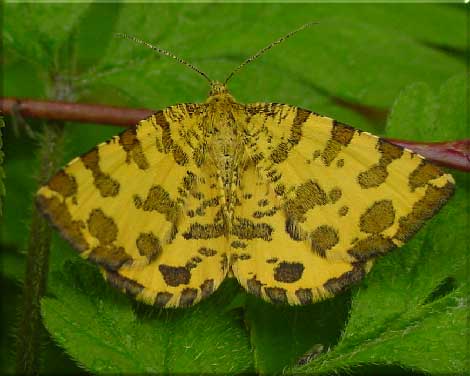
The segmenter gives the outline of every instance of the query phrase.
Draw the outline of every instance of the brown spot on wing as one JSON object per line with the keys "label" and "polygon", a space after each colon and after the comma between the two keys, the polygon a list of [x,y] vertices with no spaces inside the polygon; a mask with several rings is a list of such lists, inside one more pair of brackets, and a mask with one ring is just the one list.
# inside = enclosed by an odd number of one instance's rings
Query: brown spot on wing
{"label": "brown spot on wing", "polygon": [[168,292],[159,292],[156,297],[154,304],[155,307],[161,308],[165,307],[171,298],[172,298],[173,294]]}
{"label": "brown spot on wing", "polygon": [[382,155],[381,159],[381,161],[382,159],[384,164],[388,164],[392,162],[393,160],[401,158],[403,154],[403,148],[399,146],[390,143],[382,139],[379,139],[378,144],[378,148]]}
{"label": "brown spot on wing", "polygon": [[228,258],[226,253],[223,253],[221,256],[221,263],[220,261],[222,272],[223,270],[224,274],[228,267]]}
{"label": "brown spot on wing", "polygon": [[278,196],[283,196],[285,192],[285,185],[281,183],[280,183],[275,186],[274,191]]}
{"label": "brown spot on wing", "polygon": [[101,209],[93,209],[89,216],[87,223],[89,232],[93,236],[98,239],[101,245],[108,245],[115,241],[118,233],[118,229],[112,217],[106,216]]}
{"label": "brown spot on wing", "polygon": [[264,211],[256,211],[253,213],[253,217],[259,219],[265,217],[270,217],[274,216],[277,212],[279,208],[277,207],[273,207],[269,209]]}
{"label": "brown spot on wing", "polygon": [[126,153],[126,162],[129,163],[132,161],[142,170],[148,169],[150,166],[144,153],[143,152],[141,143],[137,136],[137,127],[132,127],[120,134],[119,139],[119,143],[122,147]]}
{"label": "brown spot on wing", "polygon": [[57,192],[65,198],[75,195],[77,192],[77,183],[75,177],[68,174],[63,170],[61,170],[51,178],[47,184],[50,189]]}
{"label": "brown spot on wing", "polygon": [[274,279],[279,282],[288,283],[292,283],[298,281],[302,276],[304,270],[304,266],[302,263],[292,262],[293,263],[283,261],[283,262],[279,263],[274,270]]}
{"label": "brown spot on wing", "polygon": [[264,289],[267,295],[273,304],[286,304],[288,303],[286,291],[284,288],[274,287],[265,287]]}
{"label": "brown spot on wing", "polygon": [[269,203],[270,202],[266,199],[262,199],[258,201],[257,204],[258,206],[263,207],[268,205]]}
{"label": "brown spot on wing", "polygon": [[183,150],[179,145],[175,144],[173,146],[173,156],[176,163],[183,166],[187,164],[189,159],[185,152]]}
{"label": "brown spot on wing", "polygon": [[187,262],[185,266],[187,270],[190,270],[196,267],[197,267],[198,263],[202,262],[202,259],[200,257],[196,256],[195,256],[191,258],[190,261]]}
{"label": "brown spot on wing", "polygon": [[343,146],[345,146],[349,145],[350,141],[351,141],[356,131],[354,128],[347,125],[341,123],[335,120],[333,120],[331,135],[331,138]]}
{"label": "brown spot on wing", "polygon": [[189,171],[187,171],[186,174],[183,179],[183,185],[184,189],[188,191],[192,191],[196,186],[196,182],[197,178],[195,174],[193,172]]}
{"label": "brown spot on wing", "polygon": [[340,188],[336,187],[329,192],[328,196],[330,200],[331,203],[335,203],[336,202],[341,198],[342,194],[342,192]]}
{"label": "brown spot on wing", "polygon": [[207,224],[203,225],[199,223],[190,223],[190,227],[187,231],[182,234],[185,239],[210,239],[219,237],[224,234],[224,225],[216,223],[217,224]]}
{"label": "brown spot on wing", "polygon": [[298,144],[302,136],[302,127],[308,118],[310,116],[311,112],[300,108],[297,108],[296,116],[295,116],[290,132],[290,136],[288,140],[291,145],[294,146]]}
{"label": "brown spot on wing", "polygon": [[359,281],[364,277],[366,273],[364,269],[363,263],[357,262],[352,264],[353,266],[352,270],[346,272],[340,276],[335,278],[330,279],[323,285],[326,290],[332,294],[336,294],[345,290],[349,286]]}
{"label": "brown spot on wing", "polygon": [[[287,158],[289,154],[290,149],[299,143],[299,142],[302,137],[302,126],[307,120],[310,115],[310,111],[305,110],[298,108],[291,126],[289,138],[287,142],[283,141],[278,144],[271,153],[269,157],[273,163],[278,164],[284,162]],[[274,178],[272,181],[276,181]]]}
{"label": "brown spot on wing", "polygon": [[196,166],[201,167],[204,163],[206,159],[207,151],[207,147],[206,143],[201,143],[198,147],[194,149],[193,154],[193,159],[196,165]]}
{"label": "brown spot on wing", "polygon": [[270,180],[273,183],[277,182],[282,176],[281,172],[280,174],[276,169],[272,169],[268,171],[266,175]]}
{"label": "brown spot on wing", "polygon": [[376,165],[365,171],[361,172],[358,176],[358,182],[361,187],[365,189],[378,186],[382,184],[387,179],[388,173],[385,167],[381,165]]}
{"label": "brown spot on wing", "polygon": [[175,222],[178,212],[178,206],[176,201],[172,200],[169,193],[160,185],[155,185],[150,188],[145,201],[141,202],[138,207],[145,211],[156,211],[165,215],[166,219],[171,222]]}
{"label": "brown spot on wing", "polygon": [[341,150],[341,145],[333,140],[329,139],[331,140],[328,140],[327,144],[321,155],[323,162],[326,166],[329,166],[333,160],[337,157]]}
{"label": "brown spot on wing", "polygon": [[271,240],[271,235],[274,229],[269,225],[265,223],[255,223],[245,218],[238,217],[233,221],[232,231],[231,233],[241,239],[245,239],[249,240],[259,238],[267,241]]}
{"label": "brown spot on wing", "polygon": [[215,256],[217,253],[217,251],[213,249],[205,247],[200,247],[202,248],[199,248],[198,252],[203,255],[207,257]]}
{"label": "brown spot on wing", "polygon": [[172,152],[175,162],[180,165],[184,165],[188,163],[189,158],[183,150],[179,145],[175,143],[171,135],[170,125],[165,116],[164,111],[159,111],[154,114],[155,122],[161,127],[162,131],[162,139],[163,151],[166,153]]}
{"label": "brown spot on wing", "polygon": [[444,174],[443,170],[423,159],[419,165],[418,165],[414,171],[412,171],[409,177],[409,185],[413,193],[416,188],[422,187],[428,184],[429,181],[441,176]]}
{"label": "brown spot on wing", "polygon": [[247,288],[248,292],[258,297],[262,296],[261,295],[261,287],[262,285],[260,281],[256,279],[256,276],[254,276],[254,277],[248,280],[247,281]]}
{"label": "brown spot on wing", "polygon": [[335,246],[339,241],[338,233],[337,230],[330,226],[326,225],[321,225],[314,230],[310,235],[310,238],[312,251],[321,256],[324,257],[326,256],[326,252]]}
{"label": "brown spot on wing", "polygon": [[310,180],[298,186],[296,190],[296,198],[286,201],[285,205],[285,209],[288,217],[300,222],[306,221],[305,214],[317,205],[324,205],[328,202],[326,193],[315,180]]}
{"label": "brown spot on wing", "polygon": [[342,206],[338,211],[338,215],[341,216],[346,216],[349,210],[350,209],[346,206]]}
{"label": "brown spot on wing", "polygon": [[386,238],[379,234],[373,234],[367,238],[357,241],[354,245],[348,252],[350,254],[360,261],[366,261],[368,260],[384,254],[396,247],[396,245],[388,238]]}
{"label": "brown spot on wing", "polygon": [[313,303],[313,297],[312,290],[308,288],[298,288],[300,289],[296,290],[295,294],[299,300],[302,305],[310,304]]}
{"label": "brown spot on wing", "polygon": [[113,271],[105,270],[105,279],[113,286],[117,288],[134,297],[141,293],[144,289],[144,286],[133,280],[127,278]]}
{"label": "brown spot on wing", "polygon": [[188,307],[192,305],[197,296],[197,289],[189,288],[185,288],[182,292],[180,297],[179,304],[180,307]]}
{"label": "brown spot on wing", "polygon": [[172,149],[173,144],[173,140],[171,136],[170,125],[165,116],[163,111],[161,110],[154,114],[154,118],[157,125],[159,125],[162,131],[162,140],[163,150],[165,153],[169,153]]}
{"label": "brown spot on wing", "polygon": [[286,160],[288,156],[289,152],[289,147],[287,143],[285,142],[281,142],[271,153],[270,158],[272,162],[278,164]]}
{"label": "brown spot on wing", "polygon": [[119,247],[112,245],[101,245],[94,248],[90,253],[88,257],[90,260],[105,268],[107,270],[116,271],[124,264],[132,262],[132,259],[130,255],[126,253],[123,247]]}
{"label": "brown spot on wing", "polygon": [[234,240],[236,241],[232,241],[231,246],[233,248],[242,248],[242,249],[247,247],[247,243],[242,242],[238,240]]}
{"label": "brown spot on wing", "polygon": [[151,232],[147,233],[140,233],[136,241],[136,245],[140,255],[147,258],[148,262],[152,262],[154,260],[160,255],[162,251],[162,247],[159,238]]}
{"label": "brown spot on wing", "polygon": [[394,237],[402,242],[406,241],[419,230],[426,220],[432,217],[447,201],[454,192],[454,185],[450,182],[441,188],[430,185],[427,188],[424,197],[422,198],[414,204],[411,212],[406,216],[401,217],[399,220],[399,227]]}
{"label": "brown spot on wing", "polygon": [[39,209],[51,222],[59,231],[64,238],[70,242],[77,251],[82,252],[89,248],[89,245],[84,236],[82,230],[85,226],[82,221],[73,220],[66,204],[56,197],[47,198],[41,194],[36,197],[36,203]]}
{"label": "brown spot on wing", "polygon": [[202,283],[200,287],[201,289],[201,298],[205,298],[212,294],[214,290],[214,280],[212,279],[207,279]]}
{"label": "brown spot on wing", "polygon": [[353,128],[333,120],[330,139],[328,140],[324,150],[323,150],[321,155],[323,162],[326,166],[329,166],[333,160],[337,157],[343,147],[347,146],[350,142],[353,137],[356,130]]}
{"label": "brown spot on wing", "polygon": [[305,240],[307,236],[307,234],[306,233],[296,221],[290,217],[288,217],[285,222],[285,231],[288,233],[292,240],[298,241]]}
{"label": "brown spot on wing", "polygon": [[159,269],[164,279],[166,284],[173,287],[177,287],[181,284],[188,284],[191,278],[191,274],[189,270],[185,267],[176,267],[162,264],[159,265]]}
{"label": "brown spot on wing", "polygon": [[357,178],[360,186],[365,189],[376,187],[384,183],[388,175],[387,167],[393,160],[401,158],[403,154],[403,148],[392,144],[382,139],[378,139],[377,144],[377,148],[381,154],[381,156],[377,164],[374,165],[367,170],[360,173]]}
{"label": "brown spot on wing", "polygon": [[393,204],[391,200],[380,200],[382,201],[377,201],[368,208],[365,213],[362,214],[360,218],[360,227],[361,231],[368,233],[379,233],[383,231],[393,225],[395,218],[395,210]]}
{"label": "brown spot on wing", "polygon": [[102,197],[112,197],[116,196],[119,192],[120,186],[119,182],[115,180],[108,174],[103,173],[99,165],[99,157],[98,148],[96,147],[84,155],[81,156],[81,160],[85,167],[90,170],[93,176],[93,182],[95,186],[99,191]]}

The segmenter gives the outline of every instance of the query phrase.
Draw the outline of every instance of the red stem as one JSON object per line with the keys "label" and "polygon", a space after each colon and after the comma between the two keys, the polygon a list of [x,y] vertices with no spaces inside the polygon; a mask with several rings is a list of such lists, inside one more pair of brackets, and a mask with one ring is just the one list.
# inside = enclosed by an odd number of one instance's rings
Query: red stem
{"label": "red stem", "polygon": [[78,122],[104,124],[119,126],[130,126],[134,125],[139,121],[151,115],[154,111],[147,109],[137,109],[102,105],[73,103],[54,101],[42,101],[30,99],[24,99],[9,97],[0,98],[0,111],[12,115],[19,113],[24,117],[33,118],[54,120]]}
{"label": "red stem", "polygon": [[[148,109],[137,109],[103,105],[85,104],[51,101],[41,101],[30,99],[24,99],[8,97],[0,98],[0,111],[6,114],[12,115],[20,113],[24,117],[77,122],[105,124],[119,126],[130,126],[134,125],[139,121],[151,115],[155,111]],[[432,143],[420,142],[416,142],[386,138],[388,141],[411,150],[437,163],[451,168],[469,172],[470,170],[470,139]]]}
{"label": "red stem", "polygon": [[417,142],[401,140],[390,138],[386,138],[386,140],[392,143],[409,149],[435,162],[440,165],[463,171],[470,172],[470,139],[466,139],[453,141],[435,142],[430,143],[424,142]]}

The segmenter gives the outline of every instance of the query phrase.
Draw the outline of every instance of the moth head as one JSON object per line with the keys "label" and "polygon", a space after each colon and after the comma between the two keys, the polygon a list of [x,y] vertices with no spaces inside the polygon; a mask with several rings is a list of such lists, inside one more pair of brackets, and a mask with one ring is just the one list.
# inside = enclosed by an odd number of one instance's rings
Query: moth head
{"label": "moth head", "polygon": [[213,81],[212,83],[211,81],[211,88],[209,94],[209,96],[225,95],[228,94],[228,91],[225,85],[217,81]]}
{"label": "moth head", "polygon": [[234,99],[229,93],[227,88],[224,84],[217,81],[212,81],[211,83],[211,87],[208,98],[207,103],[221,102],[234,101]]}

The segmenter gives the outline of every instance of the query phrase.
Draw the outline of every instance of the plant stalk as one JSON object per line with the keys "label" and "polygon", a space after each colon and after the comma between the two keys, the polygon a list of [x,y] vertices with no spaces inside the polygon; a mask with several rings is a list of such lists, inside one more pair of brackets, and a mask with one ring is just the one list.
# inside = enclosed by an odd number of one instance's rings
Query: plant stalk
{"label": "plant stalk", "polygon": [[[44,328],[41,319],[40,303],[46,289],[49,260],[49,252],[51,240],[51,229],[43,216],[38,211],[33,204],[26,260],[26,270],[23,288],[23,303],[20,313],[20,318],[17,332],[16,355],[16,370],[17,374],[35,375],[39,374],[40,366],[41,337],[45,335]],[[61,161],[63,138],[63,123],[53,123],[43,127],[43,133],[40,138],[40,147],[39,154],[40,168],[38,176],[38,185],[44,185],[58,168]]]}

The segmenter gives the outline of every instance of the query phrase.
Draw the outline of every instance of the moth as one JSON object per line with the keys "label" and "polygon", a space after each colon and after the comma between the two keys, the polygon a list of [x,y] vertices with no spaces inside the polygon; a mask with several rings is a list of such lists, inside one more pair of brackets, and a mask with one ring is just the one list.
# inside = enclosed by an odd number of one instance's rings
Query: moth
{"label": "moth", "polygon": [[242,104],[237,102],[227,89],[227,82],[243,67],[272,47],[311,24],[307,24],[277,40],[246,60],[230,74],[223,83],[211,80],[201,70],[168,52],[132,37],[126,36],[182,63],[207,79],[210,84],[210,93],[205,103],[178,104],[156,112],[150,117],[68,163],[37,192],[37,206],[82,257],[99,265],[106,280],[119,289],[148,304],[160,307],[189,307],[210,296],[226,277],[235,277],[248,292],[275,304],[305,305],[333,296],[364,277],[376,258],[404,244],[452,195],[455,186],[452,176],[419,155],[372,135],[311,111],[286,104],[264,103]]}

